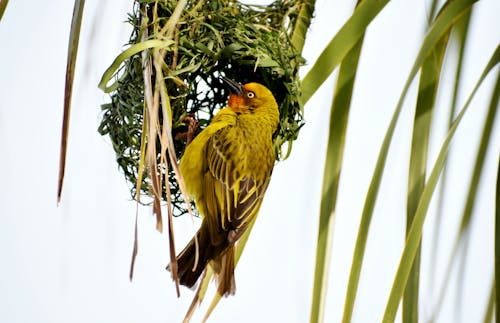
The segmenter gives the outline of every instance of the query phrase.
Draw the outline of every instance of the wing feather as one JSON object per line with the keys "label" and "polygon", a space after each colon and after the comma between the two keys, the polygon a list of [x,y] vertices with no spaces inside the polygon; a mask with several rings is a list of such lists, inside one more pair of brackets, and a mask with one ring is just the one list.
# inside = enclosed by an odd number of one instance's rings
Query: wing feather
{"label": "wing feather", "polygon": [[[209,218],[210,230],[213,243],[221,238],[221,232],[236,231],[236,240],[243,232],[246,227],[258,212],[266,189],[268,185],[270,176],[258,176],[250,171],[246,167],[245,161],[240,143],[231,140],[235,135],[233,127],[225,127],[214,133],[207,142],[206,155],[205,192],[212,192],[213,196],[206,199],[208,205],[205,216]],[[265,178],[259,181],[255,178]]]}

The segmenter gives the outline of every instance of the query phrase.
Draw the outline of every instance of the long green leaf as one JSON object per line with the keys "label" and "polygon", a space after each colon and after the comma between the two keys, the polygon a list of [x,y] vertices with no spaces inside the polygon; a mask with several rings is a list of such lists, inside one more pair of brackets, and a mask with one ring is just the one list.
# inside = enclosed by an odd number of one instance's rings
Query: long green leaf
{"label": "long green leaf", "polygon": [[316,250],[316,262],[310,322],[323,322],[324,310],[329,268],[329,260],[333,230],[333,225],[344,149],[345,137],[350,106],[357,68],[362,45],[363,36],[347,55],[341,65],[331,108],[330,123],[330,130],[328,139],[327,152],[323,180],[322,195],[318,233],[318,240]]}
{"label": "long green leaf", "polygon": [[[477,90],[487,75],[500,61],[500,46],[498,46],[495,51],[480,78],[461,111],[453,123],[440,150],[437,160],[433,168],[421,197],[413,222],[408,235],[406,243],[394,281],[384,315],[383,322],[386,323],[393,322],[395,318],[400,300],[402,296],[417,249],[421,239],[423,224],[426,216],[427,210],[446,158],[450,143],[459,124],[468,108],[471,101]],[[452,3],[448,8],[453,5]]]}
{"label": "long green leaf", "polygon": [[165,48],[171,46],[174,42],[171,40],[165,40],[151,39],[133,45],[118,55],[104,73],[99,83],[98,87],[107,93],[112,92],[118,85],[118,81],[109,86],[107,85],[124,60],[144,50],[151,48]]}
{"label": "long green leaf", "polygon": [[[408,234],[420,197],[424,188],[425,182],[427,163],[427,156],[431,122],[443,59],[449,34],[448,32],[438,43],[435,48],[423,63],[421,73],[415,114],[411,149],[409,173],[408,188],[406,234]],[[420,246],[419,246],[410,275],[403,299],[403,322],[408,323],[418,323],[419,272],[420,274]]]}
{"label": "long green leaf", "polygon": [[494,284],[495,292],[496,308],[495,312],[496,322],[499,323],[500,321],[500,304],[499,306],[500,298],[500,160],[498,161],[497,178],[496,186],[495,221],[495,262],[494,260],[495,268],[495,275]]}
{"label": "long green leaf", "polygon": [[492,321],[495,304],[495,281],[493,280],[491,285],[489,297],[487,307],[484,318],[483,322],[486,323],[491,323]]}
{"label": "long green leaf", "polygon": [[453,90],[452,100],[450,113],[449,118],[449,126],[452,123],[458,106],[458,93],[460,88],[461,82],[462,71],[464,64],[463,64],[465,56],[465,46],[467,42],[467,38],[469,34],[469,29],[473,8],[468,9],[453,27],[453,32],[456,36],[458,45],[458,54],[456,67],[455,74],[455,80]]}
{"label": "long green leaf", "polygon": [[[458,56],[454,74],[454,80],[455,80],[453,89],[452,100],[447,127],[449,129],[456,113],[458,102],[458,92],[461,84],[463,63],[465,55],[465,47],[469,29],[470,19],[473,9],[471,7],[453,26],[452,35],[455,35],[458,48]],[[437,198],[437,210],[435,223],[432,235],[432,245],[437,246],[439,245],[439,229],[441,225],[444,203],[444,194],[448,176],[446,162],[441,177],[441,183]],[[432,248],[431,252],[430,261],[431,265],[430,274],[429,286],[434,286],[434,284],[437,262],[437,248]]]}
{"label": "long green leaf", "polygon": [[[355,247],[348,285],[348,293],[357,290],[366,244],[369,229],[378,193],[389,148],[399,115],[401,111],[405,97],[412,82],[423,62],[439,41],[461,14],[477,0],[458,0],[450,3],[442,12],[431,27],[424,40],[403,89],[382,144],[373,175],[368,191],[363,209]],[[348,300],[353,297],[349,295],[345,298]]]}
{"label": "long green leaf", "polygon": [[0,22],[2,18],[8,3],[8,0],[0,0]]}
{"label": "long green leaf", "polygon": [[63,120],[61,135],[60,160],[59,161],[58,189],[57,194],[57,203],[60,203],[65,171],[66,157],[69,127],[72,93],[75,67],[77,56],[80,32],[85,0],[75,0],[73,15],[71,25],[68,49],[66,72],[64,105]]}
{"label": "long green leaf", "polygon": [[[496,191],[495,212],[495,273],[494,285],[495,291],[495,299],[496,307],[495,312],[496,322],[499,323],[500,321],[500,304],[499,306],[500,298],[500,160],[497,161],[498,166],[497,173]],[[499,91],[497,86],[497,92]]]}
{"label": "long green leaf", "polygon": [[385,6],[390,0],[366,0],[357,6],[353,14],[332,39],[315,62],[311,69],[306,75],[302,81],[302,91],[301,102],[303,106],[318,89],[321,85],[330,75],[333,71],[363,35],[366,29],[371,22]]}

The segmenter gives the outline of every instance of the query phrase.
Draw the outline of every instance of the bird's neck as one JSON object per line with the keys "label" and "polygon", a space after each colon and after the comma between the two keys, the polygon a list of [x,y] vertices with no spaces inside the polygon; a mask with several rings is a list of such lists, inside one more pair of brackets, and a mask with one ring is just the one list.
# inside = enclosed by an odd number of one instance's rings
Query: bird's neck
{"label": "bird's neck", "polygon": [[278,112],[274,113],[267,112],[263,111],[255,110],[254,112],[238,114],[237,117],[237,121],[240,127],[249,129],[247,131],[265,132],[271,135],[275,132],[278,126],[279,118]]}

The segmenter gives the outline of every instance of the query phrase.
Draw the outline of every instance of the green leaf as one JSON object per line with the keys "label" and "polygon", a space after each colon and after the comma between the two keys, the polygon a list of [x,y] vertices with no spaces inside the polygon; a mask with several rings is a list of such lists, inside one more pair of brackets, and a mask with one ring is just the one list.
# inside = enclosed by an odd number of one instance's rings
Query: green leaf
{"label": "green leaf", "polygon": [[[465,53],[465,47],[470,23],[470,19],[473,8],[472,7],[453,25],[452,34],[455,36],[458,48],[458,56],[454,76],[455,80],[453,90],[451,107],[449,112],[449,116],[447,128],[449,129],[456,114],[457,106],[458,93],[461,83],[462,70]],[[437,211],[434,229],[432,235],[432,245],[438,245],[439,241],[439,229],[441,226],[441,221],[443,212],[444,200],[444,193],[447,182],[447,177],[448,175],[446,162],[441,177],[441,183],[437,198]],[[431,252],[430,261],[431,265],[429,286],[434,286],[434,282],[437,262],[437,248],[432,248]]]}
{"label": "green leaf", "polygon": [[150,48],[164,48],[169,47],[173,44],[173,40],[163,40],[151,39],[153,40],[148,40],[135,44],[127,49],[117,56],[110,66],[104,73],[99,83],[98,87],[107,93],[114,91],[118,85],[117,81],[108,87],[107,85],[110,80],[124,61],[128,58],[140,52]]}
{"label": "green leaf", "polygon": [[302,91],[301,102],[303,106],[318,89],[321,85],[330,75],[337,66],[344,58],[351,49],[363,35],[366,29],[371,22],[385,6],[390,0],[365,0],[357,6],[353,14],[332,39],[315,62],[311,69],[306,75],[302,81]]}
{"label": "green leaf", "polygon": [[[420,197],[424,188],[427,164],[427,156],[431,122],[443,59],[448,39],[449,33],[446,33],[423,63],[420,79],[413,130],[410,160],[408,187],[407,212],[406,234],[408,234]],[[419,272],[420,274],[420,246],[419,246],[413,265],[403,299],[403,322],[408,323],[418,323]]]}
{"label": "green leaf", "polygon": [[499,284],[500,280],[500,162],[499,160],[497,174],[496,193],[495,216],[495,262],[494,260],[495,268],[495,278],[494,283],[496,306],[495,315],[497,323],[500,321],[500,308],[499,304],[500,296],[500,288]]}
{"label": "green leaf", "polygon": [[0,22],[2,18],[8,3],[8,0],[0,0]]}
{"label": "green leaf", "polygon": [[[499,303],[500,301],[500,260],[500,160],[498,163],[497,177],[496,190],[495,217],[495,263],[495,278],[494,282],[495,286],[496,312],[495,311],[496,322],[500,322],[500,307]],[[497,86],[496,92],[500,91]]]}
{"label": "green leaf", "polygon": [[[72,94],[73,84],[78,48],[81,25],[85,0],[75,0],[73,15],[71,25],[68,49],[66,72],[64,105],[63,120],[61,138],[60,158],[59,165],[58,185],[57,198],[57,203],[59,203],[61,199],[62,190],[65,171],[66,156],[68,136]],[[0,17],[5,8],[0,7]]]}
{"label": "green leaf", "polygon": [[363,40],[363,36],[351,50],[347,55],[341,65],[331,108],[330,121],[330,129],[329,133],[322,190],[322,197],[320,209],[320,218],[318,232],[318,240],[316,250],[316,263],[313,292],[313,297],[310,322],[322,322],[323,320],[329,268],[329,262],[333,230],[333,226],[344,148],[345,136],[353,89],[359,59]]}
{"label": "green leaf", "polygon": [[488,323],[492,322],[494,309],[496,307],[495,304],[495,280],[493,280],[491,285],[490,292],[488,300],[487,308],[485,313],[485,317],[483,321],[484,323]]}
{"label": "green leaf", "polygon": [[[421,239],[423,224],[426,216],[427,210],[446,158],[450,143],[457,128],[464,115],[467,110],[472,99],[477,90],[487,75],[500,61],[500,46],[498,46],[492,57],[461,111],[453,123],[440,150],[437,160],[433,168],[423,192],[416,211],[413,222],[408,235],[405,247],[402,254],[400,262],[387,304],[384,315],[383,322],[393,322],[395,318],[400,300],[403,293],[416,252]],[[455,1],[449,5],[447,9],[450,8],[460,1]]]}

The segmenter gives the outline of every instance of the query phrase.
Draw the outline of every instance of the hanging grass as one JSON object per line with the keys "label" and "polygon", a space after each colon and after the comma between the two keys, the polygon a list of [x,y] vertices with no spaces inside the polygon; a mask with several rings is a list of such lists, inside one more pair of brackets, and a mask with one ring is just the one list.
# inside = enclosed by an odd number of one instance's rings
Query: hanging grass
{"label": "hanging grass", "polygon": [[[144,104],[147,95],[145,77],[148,62],[156,52],[159,59],[154,61],[154,66],[160,66],[165,92],[169,99],[168,107],[156,108],[157,114],[154,124],[159,138],[164,130],[164,113],[168,115],[176,158],[181,157],[187,143],[208,124],[217,111],[225,106],[229,92],[219,78],[222,74],[243,84],[254,81],[264,84],[274,93],[280,109],[280,124],[274,138],[277,159],[286,158],[290,152],[292,141],[296,139],[303,122],[302,106],[299,102],[300,92],[298,70],[304,61],[291,44],[290,38],[299,10],[299,1],[277,1],[267,6],[247,5],[231,1],[213,1],[168,1],[164,2],[146,1],[136,1],[129,21],[133,28],[129,49],[120,55],[104,75],[100,87],[111,94],[111,102],[102,106],[103,113],[99,131],[102,135],[109,135],[117,156],[117,162],[131,186],[132,197],[136,198],[141,195],[140,203],[150,203],[154,186],[151,167],[144,167],[144,174],[141,173],[141,146],[144,142],[142,136],[146,118]],[[166,148],[150,134],[146,140],[147,145],[154,144],[158,176],[167,176],[168,180],[160,181],[161,200],[167,201],[171,197],[174,216],[182,215],[187,211],[173,168],[162,161],[161,154]],[[158,69],[151,68],[152,103],[157,104],[159,97]],[[117,81],[110,86],[106,86],[112,77]],[[185,6],[179,11],[181,4]]]}

